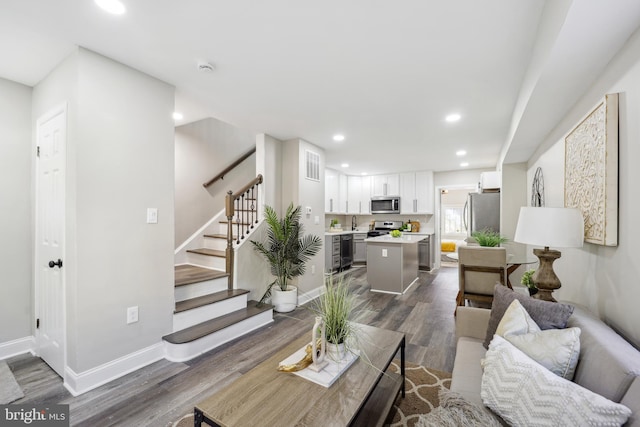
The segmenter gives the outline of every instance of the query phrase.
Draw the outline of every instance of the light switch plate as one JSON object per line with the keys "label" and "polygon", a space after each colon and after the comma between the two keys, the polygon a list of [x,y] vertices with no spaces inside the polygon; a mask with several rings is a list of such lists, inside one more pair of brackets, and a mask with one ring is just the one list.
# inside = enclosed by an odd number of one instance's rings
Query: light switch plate
{"label": "light switch plate", "polygon": [[138,306],[134,306],[132,307],[128,307],[127,310],[127,324],[138,322]]}
{"label": "light switch plate", "polygon": [[387,249],[382,249],[382,257],[388,257],[388,253]]}
{"label": "light switch plate", "polygon": [[148,208],[147,211],[147,223],[150,224],[154,224],[158,223],[158,209],[156,208]]}

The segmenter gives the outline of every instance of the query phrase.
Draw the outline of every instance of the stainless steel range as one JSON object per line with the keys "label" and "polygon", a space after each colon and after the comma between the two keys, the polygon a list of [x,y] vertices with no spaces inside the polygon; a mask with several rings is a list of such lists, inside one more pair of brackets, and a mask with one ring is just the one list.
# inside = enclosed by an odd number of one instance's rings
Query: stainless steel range
{"label": "stainless steel range", "polygon": [[373,230],[370,230],[367,234],[368,237],[375,237],[383,235],[388,234],[393,230],[399,230],[403,225],[403,221],[375,221]]}

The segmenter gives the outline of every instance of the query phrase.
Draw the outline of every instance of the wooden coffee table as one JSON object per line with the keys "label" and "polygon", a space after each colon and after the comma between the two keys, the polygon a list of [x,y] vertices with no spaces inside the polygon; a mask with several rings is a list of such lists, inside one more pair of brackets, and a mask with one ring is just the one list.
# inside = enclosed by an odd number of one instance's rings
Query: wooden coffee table
{"label": "wooden coffee table", "polygon": [[[403,333],[387,330],[365,325],[359,325],[361,331],[360,338],[361,357],[328,389],[291,373],[278,372],[277,367],[280,362],[311,341],[311,331],[288,345],[244,375],[209,398],[197,404],[194,409],[194,425],[199,427],[203,421],[212,426],[332,426],[382,426],[399,392],[404,396],[405,366],[404,358],[405,338]],[[397,351],[400,351],[401,374],[386,372]]]}

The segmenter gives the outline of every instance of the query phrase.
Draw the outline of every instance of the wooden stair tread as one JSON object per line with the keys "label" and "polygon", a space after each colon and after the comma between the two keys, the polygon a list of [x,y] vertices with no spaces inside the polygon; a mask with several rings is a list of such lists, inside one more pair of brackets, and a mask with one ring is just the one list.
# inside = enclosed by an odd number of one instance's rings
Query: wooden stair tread
{"label": "wooden stair tread", "polygon": [[260,307],[257,307],[257,301],[252,300],[248,302],[247,307],[214,319],[206,321],[174,333],[164,336],[163,340],[173,344],[183,344],[194,341],[198,339],[218,331],[269,310],[273,308],[270,304],[264,304]]}
{"label": "wooden stair tread", "polygon": [[200,248],[196,249],[191,249],[186,251],[189,253],[194,253],[203,255],[210,256],[225,258],[226,256],[225,251],[218,250],[205,248]]}
{"label": "wooden stair tread", "polygon": [[[204,237],[207,238],[213,238],[222,239],[226,240],[227,237],[226,234],[204,234]],[[233,240],[237,239],[237,236],[233,236]]]}
{"label": "wooden stair tread", "polygon": [[175,286],[182,286],[186,285],[229,276],[226,272],[218,270],[214,270],[193,265],[180,265],[175,267],[174,272]]}
{"label": "wooden stair tread", "polygon": [[[253,224],[249,222],[242,222],[232,221],[232,225],[240,224],[241,225],[248,225],[246,226]],[[228,224],[228,220],[222,220],[218,222],[221,224]]]}
{"label": "wooden stair tread", "polygon": [[202,296],[182,301],[176,302],[174,313],[177,313],[204,306],[249,293],[249,290],[237,289],[225,290]]}

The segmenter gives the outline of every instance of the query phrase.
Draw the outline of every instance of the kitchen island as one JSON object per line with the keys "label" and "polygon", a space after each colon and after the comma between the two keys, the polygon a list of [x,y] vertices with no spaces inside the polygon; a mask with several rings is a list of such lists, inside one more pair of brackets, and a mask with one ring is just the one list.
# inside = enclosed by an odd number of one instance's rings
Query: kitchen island
{"label": "kitchen island", "polygon": [[418,242],[428,237],[424,235],[413,235],[406,233],[396,238],[386,235],[364,239],[367,246],[367,280],[373,291],[402,294],[411,286],[418,276]]}

